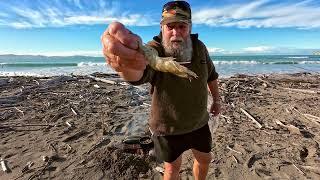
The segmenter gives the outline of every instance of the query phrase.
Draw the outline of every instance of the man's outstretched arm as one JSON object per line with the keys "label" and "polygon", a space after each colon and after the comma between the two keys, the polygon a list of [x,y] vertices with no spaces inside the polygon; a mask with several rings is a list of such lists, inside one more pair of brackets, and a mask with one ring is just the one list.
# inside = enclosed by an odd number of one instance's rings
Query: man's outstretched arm
{"label": "man's outstretched arm", "polygon": [[124,25],[118,22],[114,22],[110,24],[101,37],[101,41],[103,46],[103,53],[105,57],[107,64],[109,64],[111,68],[115,70],[124,80],[129,81],[136,81],[140,80],[143,75],[144,69],[146,68],[147,62],[143,54],[138,51],[139,43],[141,42],[141,38],[135,34],[131,33],[131,31],[127,29]]}

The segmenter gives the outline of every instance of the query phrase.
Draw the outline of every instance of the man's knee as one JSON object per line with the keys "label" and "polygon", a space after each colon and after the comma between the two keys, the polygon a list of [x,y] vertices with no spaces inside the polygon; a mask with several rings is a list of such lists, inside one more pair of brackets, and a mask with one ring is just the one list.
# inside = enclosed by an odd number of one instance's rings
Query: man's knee
{"label": "man's knee", "polygon": [[178,157],[175,161],[171,162],[165,162],[164,165],[165,170],[167,173],[174,174],[179,173],[182,159],[181,155],[180,157]]}
{"label": "man's knee", "polygon": [[194,149],[192,149],[195,159],[199,164],[209,164],[211,162],[212,158],[212,156],[210,152],[208,153],[201,152]]}

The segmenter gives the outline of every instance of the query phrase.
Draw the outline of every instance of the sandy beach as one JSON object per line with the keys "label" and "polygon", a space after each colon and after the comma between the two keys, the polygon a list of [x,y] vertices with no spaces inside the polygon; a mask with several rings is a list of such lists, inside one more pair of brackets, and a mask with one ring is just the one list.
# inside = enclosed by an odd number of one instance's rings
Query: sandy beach
{"label": "sandy beach", "polygon": [[[90,76],[28,77],[0,77],[0,156],[7,171],[0,170],[0,179],[157,179],[161,178],[162,164],[152,156],[152,146],[147,146],[149,142],[141,141],[141,137],[150,137],[147,122],[149,115],[150,104],[149,85],[134,87],[122,82],[118,75],[97,73]],[[223,112],[214,126],[212,154],[214,158],[210,165],[208,179],[320,179],[320,74],[300,73],[298,74],[279,74],[252,76],[239,74],[229,78],[221,78],[219,87],[224,107]],[[183,163],[180,174],[182,179],[192,179],[192,156],[187,151],[183,157]]]}

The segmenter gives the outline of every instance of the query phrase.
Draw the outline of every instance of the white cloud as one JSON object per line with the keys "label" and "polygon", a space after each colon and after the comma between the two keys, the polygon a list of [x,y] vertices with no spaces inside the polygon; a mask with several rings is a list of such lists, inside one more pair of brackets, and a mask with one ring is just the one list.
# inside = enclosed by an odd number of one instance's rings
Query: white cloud
{"label": "white cloud", "polygon": [[264,27],[271,28],[283,28],[287,27],[292,28],[301,28],[305,29],[314,28],[320,28],[320,14],[319,7],[318,7],[312,3],[315,2],[311,0],[299,2],[290,2],[284,3],[278,2],[277,4],[271,3],[271,0],[262,0],[244,4],[235,4],[212,8],[200,8],[193,12],[193,23],[198,24],[204,24],[209,26],[224,27],[236,27],[243,28],[256,27],[260,28]]}
{"label": "white cloud", "polygon": [[[100,24],[107,24],[116,20],[128,25],[137,26],[142,26],[159,25],[160,12],[154,10],[155,14],[151,14],[147,11],[138,13],[133,10],[123,9],[123,4],[119,1],[107,1],[103,0],[95,1],[77,0],[57,1],[37,1],[32,6],[27,4],[8,4],[5,8],[5,12],[0,12],[0,24],[6,26],[11,26],[17,28],[48,27],[56,27],[81,24],[87,25]],[[314,0],[304,0],[296,2],[291,1],[259,0],[243,3],[231,3],[220,6],[212,7],[193,7],[193,23],[203,25],[219,27],[231,27],[248,28],[252,27],[265,28],[296,28],[303,29],[320,28],[320,12],[318,3]]]}
{"label": "white cloud", "polygon": [[113,2],[109,3],[101,0],[96,2],[94,1],[89,1],[91,7],[85,8],[87,1],[75,0],[68,0],[64,5],[59,1],[51,1],[51,3],[38,3],[37,6],[29,7],[26,5],[22,6],[22,5],[17,6],[17,5],[8,6],[7,10],[10,14],[0,13],[0,21],[1,25],[10,26],[16,28],[30,28],[53,27],[58,27],[72,25],[77,25],[81,24],[86,25],[103,24],[107,24],[113,21],[119,21],[126,25],[143,26],[158,24],[158,22],[153,22],[152,18],[146,14],[131,13],[126,10],[120,10],[119,7],[120,7],[119,2]]}
{"label": "white cloud", "polygon": [[257,46],[253,47],[249,47],[243,48],[243,51],[249,53],[265,53],[270,52],[274,49],[273,47],[263,46]]}
{"label": "white cloud", "polygon": [[227,52],[223,49],[221,48],[209,47],[207,48],[210,55],[211,54],[220,53],[224,53]]}

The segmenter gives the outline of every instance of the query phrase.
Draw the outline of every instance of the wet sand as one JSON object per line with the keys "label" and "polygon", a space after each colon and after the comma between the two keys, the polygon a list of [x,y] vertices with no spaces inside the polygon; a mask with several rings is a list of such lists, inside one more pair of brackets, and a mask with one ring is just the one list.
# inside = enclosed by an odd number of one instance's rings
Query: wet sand
{"label": "wet sand", "polygon": [[[150,147],[142,148],[136,137],[149,136],[147,121],[149,116],[150,104],[149,85],[144,85],[136,87],[122,83],[118,75],[92,74],[100,79],[86,76],[58,77],[0,77],[0,157],[5,160],[8,172],[0,171],[0,179],[152,179],[157,179],[161,177],[161,163],[156,161],[152,155]],[[223,102],[224,110],[214,128],[212,153],[214,159],[210,165],[208,179],[320,179],[320,76],[315,74],[301,73],[299,74],[279,74],[264,76],[257,76],[237,75],[230,78],[220,79],[220,89]],[[182,179],[190,179],[192,175],[192,156],[188,150],[183,157],[184,161],[180,173]],[[134,144],[124,144],[124,140]]]}

